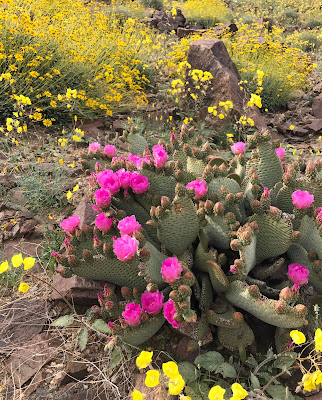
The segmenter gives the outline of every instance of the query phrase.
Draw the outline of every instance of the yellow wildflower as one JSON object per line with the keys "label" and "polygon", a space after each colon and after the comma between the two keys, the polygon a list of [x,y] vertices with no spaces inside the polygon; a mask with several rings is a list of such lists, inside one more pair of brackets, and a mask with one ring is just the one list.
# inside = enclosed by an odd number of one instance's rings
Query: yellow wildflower
{"label": "yellow wildflower", "polygon": [[23,263],[23,258],[21,253],[20,253],[16,255],[14,255],[11,259],[11,260],[13,267],[17,268],[18,267]]}
{"label": "yellow wildflower", "polygon": [[23,261],[24,266],[24,270],[28,270],[34,266],[35,262],[35,258],[31,257],[26,257]]}
{"label": "yellow wildflower", "polygon": [[226,391],[225,389],[221,388],[221,386],[217,385],[213,387],[212,387],[209,392],[208,396],[209,400],[224,400],[224,395]]}
{"label": "yellow wildflower", "polygon": [[145,384],[147,387],[154,387],[158,385],[159,385],[159,371],[155,370],[149,370],[151,371],[147,371],[146,375]]}
{"label": "yellow wildflower", "polygon": [[172,361],[168,361],[170,362],[163,363],[162,368],[163,371],[166,376],[171,379],[174,379],[179,373],[178,367],[176,363]]}
{"label": "yellow wildflower", "polygon": [[70,200],[72,196],[72,194],[70,190],[69,190],[66,195],[67,199]]}
{"label": "yellow wildflower", "polygon": [[294,130],[295,128],[295,126],[294,125],[290,125],[289,128],[290,130]]}
{"label": "yellow wildflower", "polygon": [[28,292],[28,291],[30,287],[27,283],[21,282],[18,289],[20,292],[24,293]]}
{"label": "yellow wildflower", "polygon": [[146,368],[151,362],[152,361],[153,351],[150,352],[146,351],[142,351],[138,357],[137,356],[136,363],[137,367],[140,369]]}
{"label": "yellow wildflower", "polygon": [[180,374],[178,374],[174,379],[170,379],[168,385],[169,389],[169,393],[172,395],[178,395],[183,389],[185,385],[185,381],[184,380]]}
{"label": "yellow wildflower", "polygon": [[294,343],[298,345],[302,344],[306,342],[306,338],[304,334],[301,332],[297,330],[292,330],[290,333],[290,335]]}
{"label": "yellow wildflower", "polygon": [[5,272],[10,269],[8,261],[7,260],[5,261],[4,262],[0,264],[0,274],[4,273]]}
{"label": "yellow wildflower", "polygon": [[317,329],[315,333],[315,347],[316,351],[322,351],[322,331],[321,329]]}
{"label": "yellow wildflower", "polygon": [[137,390],[134,390],[131,395],[133,400],[143,400],[146,396],[145,394]]}
{"label": "yellow wildflower", "polygon": [[233,396],[229,399],[232,400],[241,400],[245,399],[245,398],[248,394],[248,393],[239,383],[235,382],[231,387],[233,394]]}
{"label": "yellow wildflower", "polygon": [[308,374],[303,375],[302,380],[303,386],[305,390],[309,392],[315,389],[316,389],[316,385],[313,379],[312,380],[312,375],[310,373],[306,373]]}

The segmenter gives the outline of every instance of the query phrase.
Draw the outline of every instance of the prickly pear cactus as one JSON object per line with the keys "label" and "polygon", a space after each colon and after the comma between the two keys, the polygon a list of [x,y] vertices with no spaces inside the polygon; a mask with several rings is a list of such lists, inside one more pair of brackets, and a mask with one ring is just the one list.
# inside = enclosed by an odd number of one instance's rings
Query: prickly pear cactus
{"label": "prickly pear cactus", "polygon": [[[61,225],[65,230],[65,251],[54,255],[62,266],[61,271],[67,275],[74,273],[87,278],[101,280],[120,286],[124,301],[118,298],[119,290],[107,289],[98,299],[100,306],[92,306],[96,314],[108,321],[112,336],[120,336],[130,344],[139,345],[154,335],[166,321],[180,332],[193,332],[194,347],[210,336],[209,326],[216,325],[211,330],[221,344],[229,350],[242,352],[254,342],[253,324],[259,321],[276,327],[276,342],[281,348],[291,329],[313,330],[314,316],[312,299],[322,294],[322,259],[321,160],[307,162],[305,174],[301,174],[302,159],[283,167],[268,133],[256,133],[248,138],[248,143],[254,150],[250,159],[240,150],[230,161],[213,151],[206,138],[197,135],[194,129],[183,125],[178,134],[172,133],[169,144],[161,141],[155,146],[150,145],[137,127],[129,127],[122,137],[123,141],[129,144],[130,154],[117,155],[110,145],[103,149],[97,142],[83,158],[84,169],[89,173],[89,195],[98,214],[91,226],[81,226],[76,216]],[[297,265],[309,273],[308,279],[297,281],[290,271],[290,264]],[[305,200],[303,204],[293,199],[294,191]]]}

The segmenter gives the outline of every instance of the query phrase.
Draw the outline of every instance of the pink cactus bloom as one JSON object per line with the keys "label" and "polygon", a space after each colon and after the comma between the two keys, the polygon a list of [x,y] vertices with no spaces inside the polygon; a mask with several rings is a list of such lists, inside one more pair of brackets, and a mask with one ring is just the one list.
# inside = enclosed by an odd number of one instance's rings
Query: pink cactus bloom
{"label": "pink cactus bloom", "polygon": [[119,179],[121,188],[122,188],[125,190],[129,188],[131,180],[132,172],[128,171],[127,171],[123,168],[115,172],[116,175]]}
{"label": "pink cactus bloom", "polygon": [[61,223],[61,228],[66,231],[68,232],[72,232],[77,228],[79,227],[80,223],[80,218],[78,215],[74,215],[66,219],[64,219]]}
{"label": "pink cactus bloom", "polygon": [[152,149],[153,152],[154,164],[156,168],[161,169],[165,164],[168,158],[168,154],[167,153],[164,149],[163,145],[155,145]]}
{"label": "pink cactus bloom", "polygon": [[148,190],[150,186],[149,181],[148,183],[148,178],[136,172],[132,172],[130,185],[134,193],[139,194],[140,194]]}
{"label": "pink cactus bloom", "polygon": [[101,149],[101,145],[97,142],[92,142],[94,143],[90,143],[89,146],[89,151],[94,153],[94,152],[102,150]]}
{"label": "pink cactus bloom", "polygon": [[151,158],[151,156],[150,155],[146,155],[148,156],[139,159],[137,163],[137,167],[138,169],[142,169],[142,166],[143,162],[147,162],[145,163],[150,164]]}
{"label": "pink cactus bloom", "polygon": [[136,239],[128,235],[124,235],[119,238],[114,240],[113,247],[113,251],[119,260],[125,262],[131,260],[136,253],[138,249],[139,245],[139,241]]}
{"label": "pink cactus bloom", "polygon": [[280,160],[282,160],[285,154],[285,149],[283,148],[276,148],[275,150]]}
{"label": "pink cactus bloom", "polygon": [[139,163],[140,164],[141,155],[139,154],[135,155],[131,153],[130,152],[127,158],[127,160],[131,162],[132,162],[137,168]]}
{"label": "pink cactus bloom", "polygon": [[181,326],[181,323],[175,320],[174,317],[174,316],[176,312],[174,304],[174,300],[170,299],[168,301],[164,303],[163,308],[164,316],[171,325],[175,328],[177,328]]}
{"label": "pink cactus bloom", "polygon": [[119,222],[117,227],[118,227],[122,236],[127,234],[128,235],[133,235],[133,233],[141,228],[141,224],[139,224],[136,220],[136,219],[135,215],[131,215],[133,216],[126,217],[120,221]]}
{"label": "pink cactus bloom", "polygon": [[163,261],[161,268],[161,273],[163,280],[169,284],[173,284],[180,278],[181,272],[184,270],[176,257],[170,257]]}
{"label": "pink cactus bloom", "polygon": [[120,189],[120,181],[117,175],[111,170],[106,170],[99,172],[97,175],[97,180],[99,185],[104,189],[108,189],[112,195],[116,194]]}
{"label": "pink cactus bloom", "polygon": [[111,218],[106,218],[104,213],[102,212],[96,217],[95,221],[95,225],[99,230],[103,232],[108,231],[111,229],[113,223],[113,219]]}
{"label": "pink cactus bloom", "polygon": [[193,188],[194,188],[195,192],[194,200],[198,200],[200,199],[207,194],[208,189],[207,184],[205,180],[196,180],[191,182],[186,185],[186,189]]}
{"label": "pink cactus bloom", "polygon": [[305,209],[309,208],[314,201],[314,195],[311,195],[308,191],[304,191],[298,190],[292,193],[292,198],[293,204],[296,209]]}
{"label": "pink cactus bloom", "polygon": [[316,217],[318,221],[322,223],[322,207],[318,207],[320,208],[317,208],[315,214],[316,212]]}
{"label": "pink cactus bloom", "polygon": [[265,186],[263,194],[265,197],[269,197],[269,189],[266,187]]}
{"label": "pink cactus bloom", "polygon": [[288,266],[288,279],[295,285],[297,289],[301,286],[308,283],[308,279],[309,271],[305,266],[302,266],[296,263],[293,263]]}
{"label": "pink cactus bloom", "polygon": [[105,208],[109,206],[111,202],[111,193],[106,189],[99,189],[95,191],[95,200],[97,207],[101,208]]}
{"label": "pink cactus bloom", "polygon": [[231,151],[236,155],[243,154],[245,151],[245,143],[241,142],[236,142],[235,144],[231,146]]}
{"label": "pink cactus bloom", "polygon": [[108,158],[112,158],[114,157],[116,153],[116,149],[115,146],[111,145],[106,145],[104,148],[104,153]]}
{"label": "pink cactus bloom", "polygon": [[125,308],[125,310],[126,311],[122,312],[122,315],[125,320],[130,326],[134,327],[139,325],[141,320],[141,309],[140,305],[133,302],[134,303],[128,303]]}
{"label": "pink cactus bloom", "polygon": [[145,291],[141,296],[141,300],[142,308],[148,313],[152,315],[157,315],[161,310],[163,306],[164,296],[164,295],[157,290],[158,291],[156,291],[152,293],[148,291]]}

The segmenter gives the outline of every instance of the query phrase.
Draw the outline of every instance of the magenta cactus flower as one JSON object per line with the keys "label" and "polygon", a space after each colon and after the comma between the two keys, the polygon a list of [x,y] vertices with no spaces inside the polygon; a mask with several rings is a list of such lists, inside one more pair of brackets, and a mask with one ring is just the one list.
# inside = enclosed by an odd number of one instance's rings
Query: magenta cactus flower
{"label": "magenta cactus flower", "polygon": [[169,299],[168,301],[164,303],[163,308],[164,316],[168,322],[169,323],[175,328],[179,328],[181,325],[181,323],[175,320],[174,317],[174,316],[176,312],[174,302],[172,299]]}
{"label": "magenta cactus flower", "polygon": [[132,172],[130,185],[134,193],[139,194],[140,194],[148,190],[150,186],[149,181],[148,183],[148,178],[136,172]]}
{"label": "magenta cactus flower", "polygon": [[140,162],[141,156],[140,154],[135,155],[131,153],[130,152],[127,158],[127,160],[131,162],[132,162],[137,168]]}
{"label": "magenta cactus flower", "polygon": [[316,209],[315,214],[318,221],[322,223],[322,207],[320,207]]}
{"label": "magenta cactus flower", "polygon": [[184,270],[176,257],[170,257],[163,261],[161,268],[161,273],[163,280],[169,284],[173,284],[180,278],[181,272]]}
{"label": "magenta cactus flower", "polygon": [[308,191],[304,191],[298,190],[292,193],[292,198],[293,204],[296,209],[305,209],[309,208],[314,201],[314,195],[311,195]]}
{"label": "magenta cactus flower", "polygon": [[285,154],[285,149],[283,148],[276,148],[275,150],[280,160],[282,160]]}
{"label": "magenta cactus flower", "polygon": [[139,224],[136,220],[136,219],[135,215],[131,215],[133,216],[126,217],[120,221],[119,220],[118,226],[117,226],[120,231],[121,235],[133,235],[133,233],[141,228],[141,224]]}
{"label": "magenta cactus flower", "polygon": [[115,174],[119,179],[121,188],[125,189],[123,190],[129,189],[131,180],[132,172],[128,171],[127,171],[123,168],[115,172]]}
{"label": "magenta cactus flower", "polygon": [[97,181],[100,186],[104,189],[108,189],[111,194],[112,195],[116,194],[120,189],[120,181],[118,176],[111,170],[106,170],[99,172],[97,175]]}
{"label": "magenta cactus flower", "polygon": [[167,153],[164,149],[163,145],[155,145],[152,149],[153,152],[154,164],[156,168],[161,169],[165,164],[168,158],[168,154]]}
{"label": "magenta cactus flower", "polygon": [[111,193],[106,189],[97,189],[94,194],[95,196],[95,200],[97,207],[101,208],[105,208],[109,206],[111,202]]}
{"label": "magenta cactus flower", "polygon": [[115,156],[116,152],[116,150],[115,146],[111,145],[106,145],[104,148],[104,153],[107,157],[112,158]]}
{"label": "magenta cactus flower", "polygon": [[153,292],[145,291],[141,296],[141,300],[142,308],[148,313],[152,315],[157,315],[161,310],[163,306],[164,296],[164,295],[157,290],[157,291]]}
{"label": "magenta cactus flower", "polygon": [[196,180],[191,182],[186,185],[186,189],[193,188],[194,188],[195,192],[195,194],[194,199],[196,200],[200,199],[204,196],[205,196],[208,190],[207,184],[205,180]]}
{"label": "magenta cactus flower", "polygon": [[95,225],[99,230],[103,232],[108,231],[111,229],[113,223],[113,219],[111,218],[106,218],[104,212],[102,212],[96,217],[95,221]]}
{"label": "magenta cactus flower", "polygon": [[94,143],[90,143],[89,146],[89,151],[94,153],[94,152],[102,150],[101,149],[101,145],[97,142],[92,142]]}
{"label": "magenta cactus flower", "polygon": [[80,223],[80,218],[78,215],[74,215],[66,219],[64,219],[61,223],[61,228],[66,231],[68,232],[72,232],[77,228],[79,227]]}
{"label": "magenta cactus flower", "polygon": [[293,263],[288,266],[288,278],[294,285],[294,289],[297,290],[303,285],[308,283],[308,279],[309,271],[305,266],[302,266],[296,263]]}
{"label": "magenta cactus flower", "polygon": [[119,238],[114,240],[113,247],[113,251],[119,260],[125,262],[131,260],[136,253],[138,249],[139,245],[139,241],[136,239],[128,235],[123,235],[123,236]]}
{"label": "magenta cactus flower", "polygon": [[141,313],[142,311],[140,305],[133,302],[134,303],[128,303],[125,308],[125,311],[121,313],[123,317],[128,324],[132,327],[138,326],[140,324],[141,318]]}
{"label": "magenta cactus flower", "polygon": [[235,144],[231,146],[231,151],[236,155],[243,154],[245,151],[245,143],[241,142],[236,142]]}

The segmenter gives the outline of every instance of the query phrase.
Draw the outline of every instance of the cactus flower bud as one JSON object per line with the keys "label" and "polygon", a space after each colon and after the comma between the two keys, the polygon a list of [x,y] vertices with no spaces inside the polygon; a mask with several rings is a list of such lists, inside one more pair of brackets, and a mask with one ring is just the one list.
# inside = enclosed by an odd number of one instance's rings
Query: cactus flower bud
{"label": "cactus flower bud", "polygon": [[232,317],[234,321],[238,323],[242,323],[244,321],[244,317],[242,313],[238,312],[234,312],[236,313],[233,313]]}
{"label": "cactus flower bud", "polygon": [[187,297],[191,296],[192,292],[190,287],[186,285],[180,285],[178,289],[179,294],[184,298]]}
{"label": "cactus flower bud", "polygon": [[280,293],[279,296],[280,299],[283,300],[287,301],[292,299],[294,295],[294,294],[291,289],[287,286],[288,287],[283,288]]}
{"label": "cactus flower bud", "polygon": [[223,203],[219,202],[217,202],[214,206],[214,212],[217,214],[222,214],[224,212],[224,208]]}
{"label": "cactus flower bud", "polygon": [[248,288],[248,290],[251,296],[255,298],[258,298],[260,294],[260,293],[259,289],[257,285],[250,285]]}

